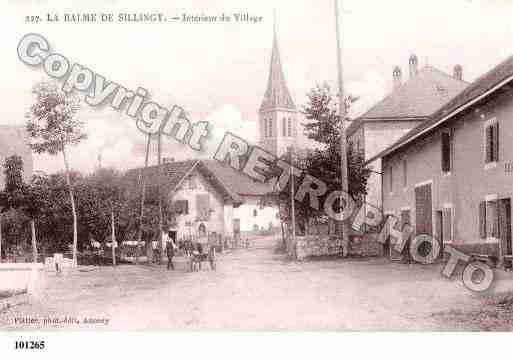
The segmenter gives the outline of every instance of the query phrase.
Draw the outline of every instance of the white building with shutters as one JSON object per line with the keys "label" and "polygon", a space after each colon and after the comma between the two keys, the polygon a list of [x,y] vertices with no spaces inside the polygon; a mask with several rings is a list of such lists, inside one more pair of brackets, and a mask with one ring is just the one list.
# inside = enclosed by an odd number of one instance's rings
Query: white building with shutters
{"label": "white building with shutters", "polygon": [[511,203],[513,195],[513,58],[512,56],[476,80],[433,115],[431,119],[425,121],[369,161],[381,160],[383,171],[382,201],[384,213],[401,219],[401,225],[408,223],[413,226],[416,235],[427,234],[436,238],[441,246],[451,245],[468,254],[477,253],[495,257],[503,264],[510,265],[513,258],[512,245],[512,216]]}

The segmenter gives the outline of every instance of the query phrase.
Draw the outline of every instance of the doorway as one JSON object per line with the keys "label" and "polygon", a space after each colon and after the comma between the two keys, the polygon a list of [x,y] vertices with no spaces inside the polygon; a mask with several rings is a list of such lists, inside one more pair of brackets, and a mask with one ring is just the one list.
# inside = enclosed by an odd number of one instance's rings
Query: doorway
{"label": "doorway", "polygon": [[505,199],[500,199],[498,202],[498,220],[499,230],[500,246],[499,244],[500,251],[499,255],[502,258],[510,259],[504,262],[510,269],[512,264],[511,259],[512,254],[513,256],[512,247],[511,216],[511,201],[510,197]]}
{"label": "doorway", "polygon": [[[431,183],[420,185],[415,186],[415,234],[416,236],[424,234],[433,237],[433,220],[432,197],[432,192]],[[418,255],[425,257],[433,253],[430,243],[425,242],[418,247]]]}

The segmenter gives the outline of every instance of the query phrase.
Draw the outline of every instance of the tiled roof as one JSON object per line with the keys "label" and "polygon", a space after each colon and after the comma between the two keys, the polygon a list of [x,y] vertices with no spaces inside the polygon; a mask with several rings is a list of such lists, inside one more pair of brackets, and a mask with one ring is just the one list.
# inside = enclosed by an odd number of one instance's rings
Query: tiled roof
{"label": "tiled roof", "polygon": [[369,162],[382,157],[393,152],[411,141],[422,133],[429,131],[437,127],[444,122],[452,117],[451,113],[457,110],[461,107],[478,98],[485,95],[488,91],[501,84],[501,82],[512,81],[509,78],[513,76],[513,55],[483,75],[470,84],[466,89],[461,92],[436,112],[430,119],[425,121],[413,129],[389,147],[368,161]]}
{"label": "tiled roof", "polygon": [[216,160],[201,161],[222,183],[232,191],[240,195],[247,195],[260,196],[272,192],[273,190],[272,186],[268,184],[262,183],[253,179],[239,171],[236,170],[231,167]]}
{"label": "tiled roof", "polygon": [[426,118],[430,116],[442,106],[463,90],[469,83],[457,79],[431,66],[425,66],[419,71],[417,75],[407,81],[389,95],[375,105],[359,118],[366,119]]}
{"label": "tiled roof", "polygon": [[[159,182],[159,178],[162,178],[162,191],[167,192],[174,190],[180,182],[195,166],[198,171],[226,197],[237,203],[243,203],[241,196],[245,195],[254,196],[258,196],[263,195],[272,191],[272,187],[257,181],[225,164],[220,163],[216,160],[188,160],[186,161],[177,161],[163,164],[160,166],[151,166],[146,169],[145,178],[148,188],[152,188],[157,186]],[[140,178],[142,168],[128,170],[125,176],[127,186],[133,193],[139,194]]]}
{"label": "tiled roof", "polygon": [[288,89],[282,67],[278,45],[276,32],[274,32],[273,44],[267,88],[260,108],[261,112],[271,109],[278,108],[282,108],[296,110],[296,108]]}
{"label": "tiled roof", "polygon": [[[168,192],[174,189],[184,177],[193,167],[197,161],[189,160],[185,161],[182,161],[166,163],[159,166],[150,166],[144,170],[145,181],[148,187],[156,187],[159,183],[159,179],[162,179],[162,190]],[[140,190],[141,178],[143,168],[135,168],[127,171],[125,175],[125,182],[130,191],[136,194],[138,194]]]}

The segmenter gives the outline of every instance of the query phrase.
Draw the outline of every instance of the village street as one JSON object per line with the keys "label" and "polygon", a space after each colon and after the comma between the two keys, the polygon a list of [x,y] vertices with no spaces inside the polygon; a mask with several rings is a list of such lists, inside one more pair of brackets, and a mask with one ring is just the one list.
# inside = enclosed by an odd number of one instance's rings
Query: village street
{"label": "village street", "polygon": [[[273,252],[277,239],[263,238],[252,242],[251,248],[235,250],[219,256],[217,272],[204,268],[202,272],[186,273],[182,270],[168,272],[164,266],[129,266],[90,268],[71,274],[48,278],[46,295],[39,303],[20,305],[0,313],[0,327],[6,329],[124,329],[238,329],[357,330],[429,330],[479,329],[468,325],[460,326],[454,321],[446,321],[441,313],[458,313],[479,308],[484,298],[465,289],[458,279],[448,280],[440,277],[440,267],[391,263],[386,259],[346,259],[300,262],[288,261],[283,255]],[[511,274],[502,272],[502,278],[494,288],[501,292],[513,288]],[[68,321],[60,325],[42,324],[44,317]],[[34,324],[14,324],[15,318],[27,318],[38,319]],[[108,323],[84,324],[84,319],[108,319]]]}

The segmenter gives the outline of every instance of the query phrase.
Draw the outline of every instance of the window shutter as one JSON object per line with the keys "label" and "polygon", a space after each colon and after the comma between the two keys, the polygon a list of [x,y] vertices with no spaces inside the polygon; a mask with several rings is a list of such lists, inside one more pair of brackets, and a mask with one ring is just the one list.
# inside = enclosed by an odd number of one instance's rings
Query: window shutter
{"label": "window shutter", "polygon": [[203,220],[208,220],[208,218],[210,214],[210,198],[209,194],[197,194],[196,197],[197,215]]}
{"label": "window shutter", "polygon": [[450,161],[451,157],[450,134],[447,132],[443,132],[442,135],[442,171],[445,172],[449,172],[451,169],[451,165]]}
{"label": "window shutter", "polygon": [[492,218],[493,223],[492,228],[492,237],[497,238],[499,237],[498,228],[498,200],[490,202],[492,207],[493,207],[493,212],[491,212],[495,215]]}
{"label": "window shutter", "polygon": [[498,161],[499,159],[499,124],[497,121],[493,126],[493,161]]}
{"label": "window shutter", "polygon": [[485,132],[486,139],[485,140],[485,162],[488,163],[492,161],[492,141],[493,141],[492,137],[493,135],[492,126],[487,126]]}
{"label": "window shutter", "polygon": [[482,201],[484,202],[480,202],[479,207],[479,230],[480,238],[482,239],[486,238],[486,202]]}

